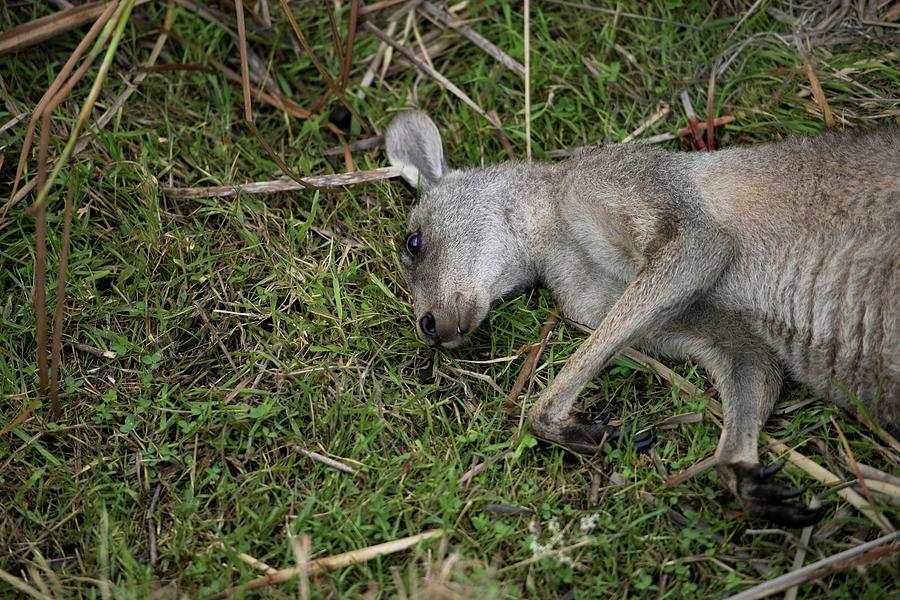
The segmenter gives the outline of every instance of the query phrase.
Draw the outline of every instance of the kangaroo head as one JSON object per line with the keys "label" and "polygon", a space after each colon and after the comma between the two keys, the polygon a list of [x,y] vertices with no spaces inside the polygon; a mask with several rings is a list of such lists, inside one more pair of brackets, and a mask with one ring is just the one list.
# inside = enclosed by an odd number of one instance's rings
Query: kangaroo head
{"label": "kangaroo head", "polygon": [[465,170],[448,170],[439,131],[430,118],[420,112],[408,111],[396,116],[385,132],[386,147],[391,164],[400,168],[405,180],[420,191],[420,201],[410,212],[407,231],[400,248],[400,262],[410,285],[419,337],[427,344],[457,347],[483,321],[492,303],[530,284],[534,279],[526,264],[521,242],[514,229],[515,176],[522,176],[524,167],[512,165]]}

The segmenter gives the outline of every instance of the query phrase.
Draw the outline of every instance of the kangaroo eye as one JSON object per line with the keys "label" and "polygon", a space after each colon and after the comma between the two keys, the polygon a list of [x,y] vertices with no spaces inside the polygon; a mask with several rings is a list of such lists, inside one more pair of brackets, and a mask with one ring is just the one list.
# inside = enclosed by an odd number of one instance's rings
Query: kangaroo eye
{"label": "kangaroo eye", "polygon": [[411,256],[415,256],[419,252],[421,244],[420,239],[420,235],[418,231],[409,234],[406,238],[404,244],[406,252]]}

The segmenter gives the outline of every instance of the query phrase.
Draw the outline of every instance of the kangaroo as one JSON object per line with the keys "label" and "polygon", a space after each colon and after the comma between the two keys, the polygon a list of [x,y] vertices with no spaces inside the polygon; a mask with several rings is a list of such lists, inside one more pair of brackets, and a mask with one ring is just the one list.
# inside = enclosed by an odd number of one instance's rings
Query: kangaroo
{"label": "kangaroo", "polygon": [[651,353],[699,362],[714,382],[723,404],[724,426],[716,451],[717,469],[724,484],[740,500],[747,516],[786,526],[804,527],[821,519],[827,507],[810,508],[797,499],[805,489],[790,489],[773,478],[784,462],[763,467],[758,458],[758,438],[782,388],[783,368],[816,394],[852,411],[861,407],[885,430],[900,435],[900,128],[893,126],[870,132],[830,132],[813,137],[704,153],[673,152],[637,144],[611,144],[565,161],[551,164],[514,161],[476,169],[448,170],[439,130],[425,114],[411,110],[396,115],[384,134],[388,156],[407,182],[425,192],[412,210],[399,258],[411,289],[418,336],[427,344],[455,348],[483,321],[493,301],[539,285],[550,289],[566,317],[595,329],[541,395],[529,413],[530,427],[537,436],[589,454],[596,451],[609,432],[604,424],[590,422],[573,410],[580,391],[623,347],[634,344]]}

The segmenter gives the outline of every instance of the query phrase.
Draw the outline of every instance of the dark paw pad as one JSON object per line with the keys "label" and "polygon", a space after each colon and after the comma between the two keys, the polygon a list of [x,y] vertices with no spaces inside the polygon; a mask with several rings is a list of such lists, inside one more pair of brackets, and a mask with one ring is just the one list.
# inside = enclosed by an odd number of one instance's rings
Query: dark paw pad
{"label": "dark paw pad", "polygon": [[[575,452],[592,455],[597,453],[605,443],[615,446],[623,439],[627,439],[630,427],[618,428],[609,426],[609,416],[603,422],[581,421],[575,421],[564,426],[561,430],[560,437],[558,441]],[[652,430],[647,430],[634,435],[631,439],[632,446],[638,451],[647,451],[656,440]]]}
{"label": "dark paw pad", "polygon": [[732,469],[736,478],[737,492],[748,516],[752,519],[762,519],[784,527],[805,527],[817,523],[827,511],[827,506],[811,508],[800,502],[787,502],[805,493],[806,487],[790,488],[774,480],[774,476],[785,465],[783,460],[768,466],[743,464],[732,465]]}

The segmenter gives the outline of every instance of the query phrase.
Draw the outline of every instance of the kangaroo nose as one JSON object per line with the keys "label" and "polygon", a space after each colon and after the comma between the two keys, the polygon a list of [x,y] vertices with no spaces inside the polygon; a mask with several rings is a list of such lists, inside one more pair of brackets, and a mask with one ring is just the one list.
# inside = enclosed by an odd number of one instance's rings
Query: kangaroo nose
{"label": "kangaroo nose", "polygon": [[434,317],[432,313],[428,312],[421,318],[419,324],[421,329],[426,336],[433,338],[437,335],[436,329],[436,325]]}

